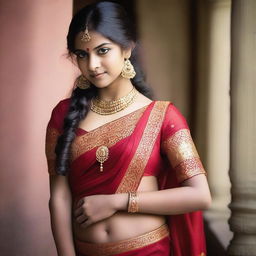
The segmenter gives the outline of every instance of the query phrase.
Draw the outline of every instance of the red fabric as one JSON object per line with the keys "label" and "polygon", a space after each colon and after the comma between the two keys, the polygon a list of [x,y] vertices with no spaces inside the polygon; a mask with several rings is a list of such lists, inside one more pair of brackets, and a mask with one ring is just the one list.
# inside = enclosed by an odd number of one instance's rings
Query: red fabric
{"label": "red fabric", "polygon": [[153,106],[151,103],[144,112],[137,124],[133,133],[129,136],[119,141],[113,146],[109,148],[109,159],[104,164],[104,172],[99,172],[99,164],[95,157],[97,148],[94,148],[86,152],[80,156],[71,163],[71,171],[69,175],[69,179],[70,185],[74,199],[77,200],[84,196],[99,194],[114,194],[119,186],[121,180],[125,174],[128,166],[134,155],[139,143],[145,127],[148,117]]}
{"label": "red fabric", "polygon": [[[114,194],[128,167],[136,151],[145,128],[151,112],[156,102],[152,102],[146,109],[136,125],[135,129],[131,135],[119,141],[110,147],[109,160],[104,165],[104,173],[99,173],[99,164],[95,158],[96,149],[94,148],[86,152],[80,156],[71,163],[71,169],[69,173],[69,180],[73,198],[75,201],[82,197],[97,194]],[[181,129],[188,129],[186,120],[174,105],[170,103],[167,109],[163,123],[162,128],[157,137],[151,154],[144,171],[144,175],[153,175],[157,177],[160,189],[174,188],[180,186],[175,173],[161,147],[164,140],[176,132]],[[172,216],[167,216],[167,220],[170,227],[171,237],[171,247],[175,256],[196,256],[206,252],[202,215],[200,211],[191,213]],[[62,130],[63,119],[67,112],[70,100],[64,100],[57,105],[53,112],[49,125],[61,132]],[[87,132],[78,129],[77,136]],[[132,254],[121,254],[124,255],[134,255]],[[158,254],[149,254],[152,255],[160,255]]]}
{"label": "red fabric", "polygon": [[70,102],[70,98],[60,101],[56,106],[55,106],[52,112],[50,120],[47,126],[55,129],[59,132],[61,133],[63,130],[63,122],[66,115],[67,114]]}
{"label": "red fabric", "polygon": [[[204,229],[202,213],[201,211],[198,211],[190,213],[177,215],[167,216],[172,241],[171,242],[171,246],[174,252],[174,256],[198,256],[202,253],[206,254],[206,250]],[[186,121],[184,117],[174,105],[170,104],[167,110],[165,119],[162,128],[162,142],[175,133],[181,129],[189,129]],[[160,189],[174,188],[180,186],[177,179],[176,174],[172,169],[165,155],[165,152],[162,152],[166,162],[165,166],[166,171],[161,173],[159,177],[159,181]]]}
{"label": "red fabric", "polygon": [[170,256],[170,239],[171,238],[167,237],[155,243],[144,247],[139,249],[124,253],[116,255],[117,256]]}
{"label": "red fabric", "polygon": [[[159,241],[149,245],[143,247],[138,249],[133,250],[126,252],[113,255],[114,256],[170,256],[170,238],[167,236]],[[93,255],[82,254],[84,253],[78,253],[78,255],[76,256],[91,256]],[[81,241],[80,244],[79,242],[81,248],[83,245]]]}

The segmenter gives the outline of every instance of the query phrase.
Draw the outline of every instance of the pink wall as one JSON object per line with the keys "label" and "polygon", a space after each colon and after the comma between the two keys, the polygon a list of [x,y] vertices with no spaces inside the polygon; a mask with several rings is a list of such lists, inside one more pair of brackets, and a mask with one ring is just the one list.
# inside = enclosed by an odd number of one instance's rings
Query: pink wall
{"label": "pink wall", "polygon": [[72,64],[64,57],[66,44],[65,39],[72,12],[72,0],[55,0],[33,1],[29,0],[9,1],[0,0],[0,7],[0,109],[1,117],[0,136],[1,142],[0,171],[0,255],[5,256],[47,256],[56,254],[50,228],[48,205],[49,192],[48,185],[48,176],[44,151],[45,129],[53,106],[70,92],[75,71]]}

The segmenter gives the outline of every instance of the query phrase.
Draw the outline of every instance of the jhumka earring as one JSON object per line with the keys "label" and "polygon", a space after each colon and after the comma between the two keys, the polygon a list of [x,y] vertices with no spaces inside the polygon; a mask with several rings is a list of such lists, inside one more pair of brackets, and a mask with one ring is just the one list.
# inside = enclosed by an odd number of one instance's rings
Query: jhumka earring
{"label": "jhumka earring", "polygon": [[89,34],[88,27],[86,24],[86,27],[82,34],[81,39],[81,41],[86,42],[90,41],[91,39],[90,35]]}
{"label": "jhumka earring", "polygon": [[88,80],[82,75],[80,75],[77,79],[76,87],[77,86],[79,88],[85,90],[83,89],[87,89],[90,88],[90,84],[89,80]]}
{"label": "jhumka earring", "polygon": [[125,59],[124,66],[121,73],[121,76],[125,78],[130,79],[135,77],[136,73],[133,66],[130,61],[129,59]]}

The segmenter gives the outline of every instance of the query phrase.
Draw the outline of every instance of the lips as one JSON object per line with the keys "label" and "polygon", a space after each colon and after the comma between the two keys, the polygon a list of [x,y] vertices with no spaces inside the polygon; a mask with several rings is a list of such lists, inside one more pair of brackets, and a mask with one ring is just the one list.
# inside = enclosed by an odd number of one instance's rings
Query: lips
{"label": "lips", "polygon": [[92,77],[97,78],[101,77],[107,72],[101,72],[103,73],[99,73],[92,75]]}

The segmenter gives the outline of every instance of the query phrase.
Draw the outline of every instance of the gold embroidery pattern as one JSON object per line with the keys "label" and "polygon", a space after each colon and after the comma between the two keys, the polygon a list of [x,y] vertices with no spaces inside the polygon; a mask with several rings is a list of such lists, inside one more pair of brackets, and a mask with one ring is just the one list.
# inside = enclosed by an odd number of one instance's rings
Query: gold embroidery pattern
{"label": "gold embroidery pattern", "polygon": [[168,236],[169,236],[169,231],[168,226],[165,224],[160,227],[152,231],[137,237],[124,240],[118,242],[104,243],[101,244],[84,242],[77,240],[75,240],[76,246],[79,252],[79,253],[94,256],[109,256],[118,254],[122,253],[141,248],[142,247],[155,243]]}
{"label": "gold embroidery pattern", "polygon": [[122,139],[130,136],[133,132],[137,124],[138,119],[139,120],[147,106],[146,106],[138,110],[120,118],[98,128],[81,136],[77,136],[72,144],[71,150],[72,160],[74,160],[80,156],[87,151],[99,146],[104,145],[110,147]]}
{"label": "gold embroidery pattern", "polygon": [[179,182],[180,182],[193,176],[198,174],[205,173],[205,171],[203,167],[196,149],[193,141],[191,137],[189,129],[181,129],[171,136],[164,141],[162,145],[164,153],[166,152],[171,164],[175,170]]}
{"label": "gold embroidery pattern", "polygon": [[45,151],[47,159],[48,167],[48,171],[50,175],[54,175],[56,174],[55,165],[56,154],[55,153],[55,148],[57,141],[58,138],[60,134],[57,129],[50,127],[47,128],[46,136],[46,140]]}
{"label": "gold embroidery pattern", "polygon": [[163,151],[167,153],[171,163],[174,167],[181,163],[183,161],[190,158],[199,157],[194,144],[191,137],[190,132],[188,129],[183,129],[178,131],[173,135],[166,139],[163,143]]}
{"label": "gold embroidery pattern", "polygon": [[181,182],[196,175],[201,174],[206,174],[206,173],[199,158],[191,158],[193,159],[188,159],[184,161],[179,165],[175,167],[176,177],[177,175],[178,182]]}
{"label": "gold embroidery pattern", "polygon": [[170,102],[157,101],[154,106],[151,112],[139,145],[131,162],[116,192],[117,193],[125,193],[135,191],[137,186],[144,171],[144,169],[147,163],[153,148],[156,139],[158,135],[162,125],[163,119],[164,121],[165,112],[169,103]]}

